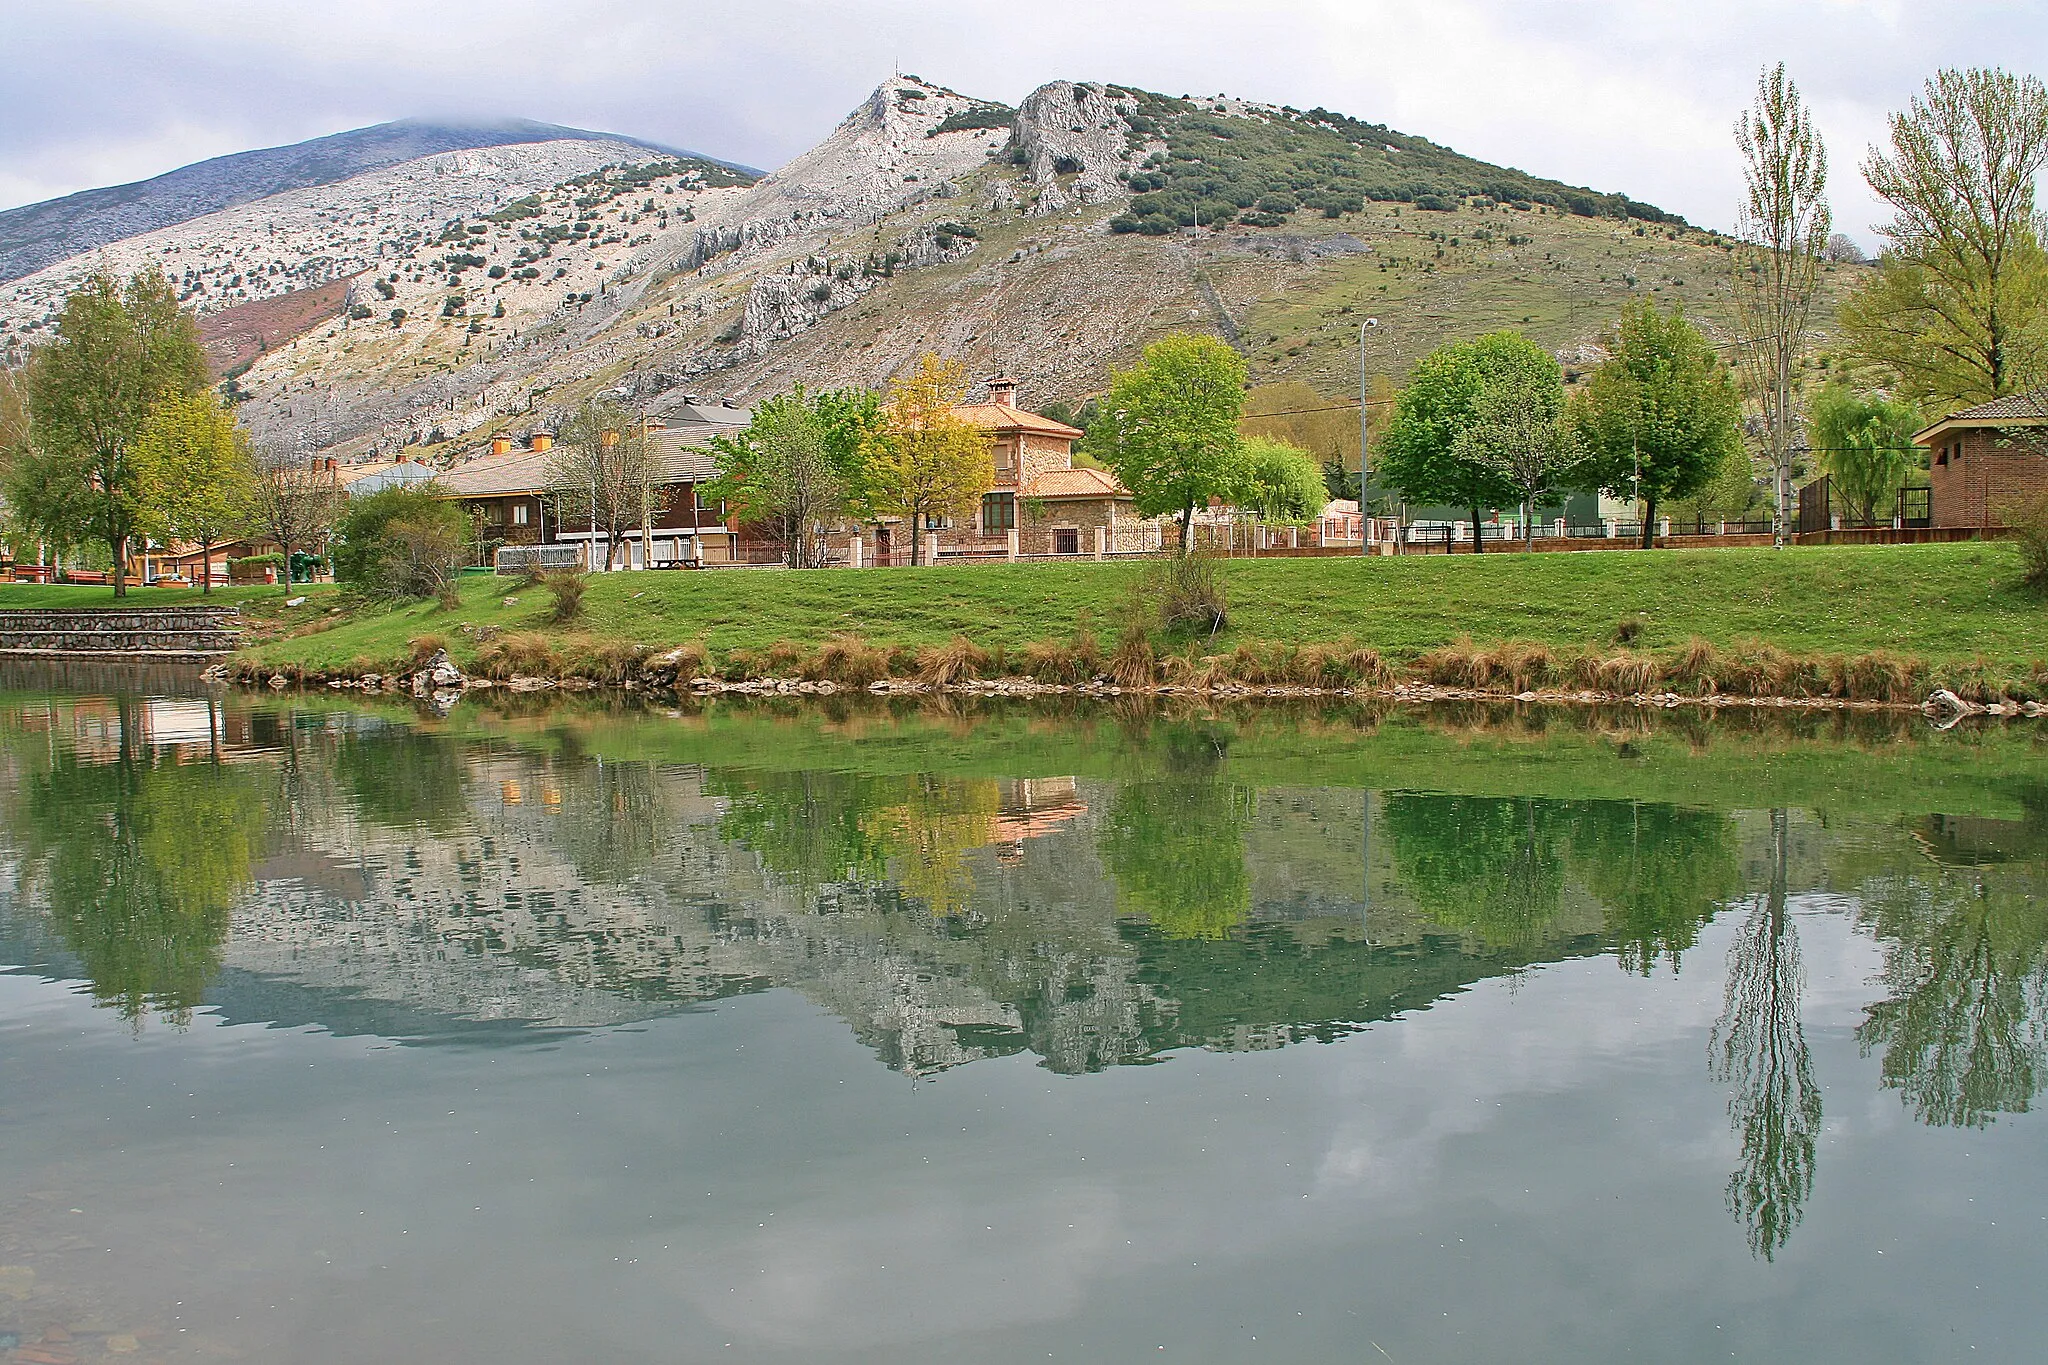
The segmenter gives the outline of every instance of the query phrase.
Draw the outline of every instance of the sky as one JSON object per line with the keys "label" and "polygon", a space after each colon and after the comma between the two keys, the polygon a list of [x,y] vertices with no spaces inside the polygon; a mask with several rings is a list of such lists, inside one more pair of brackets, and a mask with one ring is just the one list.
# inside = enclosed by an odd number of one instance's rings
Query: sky
{"label": "sky", "polygon": [[1017,6],[872,0],[85,0],[0,0],[0,208],[149,176],[201,159],[409,116],[521,117],[631,135],[772,169],[820,139],[880,81],[899,69],[971,95],[1014,103],[1045,80],[1103,80],[1173,94],[1228,94],[1307,108],[1318,105],[1434,139],[1469,155],[1652,202],[1706,226],[1731,227],[1741,178],[1730,129],[1763,67],[1783,60],[1809,100],[1830,150],[1836,223],[1870,249],[1885,215],[1856,168],[1926,78],[1941,66],[2001,65],[2021,73],[2048,71],[2048,5],[2035,0],[1034,0]]}

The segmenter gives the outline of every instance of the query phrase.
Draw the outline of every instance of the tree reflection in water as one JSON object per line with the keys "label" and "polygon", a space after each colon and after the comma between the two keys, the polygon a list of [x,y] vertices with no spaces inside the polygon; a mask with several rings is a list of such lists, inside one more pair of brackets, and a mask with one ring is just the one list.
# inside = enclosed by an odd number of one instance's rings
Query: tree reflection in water
{"label": "tree reflection in water", "polygon": [[1730,949],[1724,1011],[1710,1032],[1710,1071],[1716,1081],[1733,1087],[1727,1110],[1740,1141],[1740,1160],[1727,1185],[1727,1206],[1744,1227],[1752,1253],[1772,1261],[1801,1219],[1813,1185],[1822,1105],[1803,1031],[1800,1002],[1804,983],[1797,932],[1787,913],[1788,818],[1783,809],[1770,812],[1771,872],[1768,893],[1753,904]]}
{"label": "tree reflection in water", "polygon": [[210,758],[184,763],[136,741],[143,728],[138,703],[121,706],[119,749],[104,762],[84,761],[71,751],[54,756],[47,770],[26,778],[17,789],[8,823],[19,848],[22,888],[44,900],[55,932],[81,961],[94,998],[137,1024],[152,1008],[174,1022],[185,1022],[218,972],[235,899],[250,882],[269,806],[257,775]]}
{"label": "tree reflection in water", "polygon": [[1930,1125],[1986,1127],[1997,1115],[2027,1112],[2048,1081],[2048,890],[2038,864],[1974,869],[1943,869],[1928,875],[1887,879],[1865,889],[1863,919],[1888,943],[1883,981],[1888,997],[1869,1006],[1856,1035],[1864,1053],[1882,1052],[1882,1084],[1897,1090],[1919,1120]]}

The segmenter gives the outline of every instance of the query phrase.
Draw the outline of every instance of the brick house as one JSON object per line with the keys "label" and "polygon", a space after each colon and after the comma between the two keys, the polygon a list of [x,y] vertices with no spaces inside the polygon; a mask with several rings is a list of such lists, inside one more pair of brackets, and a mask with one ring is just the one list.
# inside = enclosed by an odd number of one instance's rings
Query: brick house
{"label": "brick house", "polygon": [[[742,430],[751,418],[747,409],[687,405],[667,419],[647,419],[646,437],[652,444],[657,471],[647,537],[635,532],[621,549],[621,563],[644,568],[650,543],[654,563],[725,562],[747,557],[750,549],[723,506],[698,491],[718,474],[708,445],[713,436]],[[592,547],[592,563],[604,563],[604,536],[572,515],[564,519],[548,488],[554,432],[537,427],[521,441],[505,430],[493,433],[487,446],[440,476],[434,487],[481,520],[484,541],[512,545],[566,543]]]}
{"label": "brick house", "polygon": [[2010,395],[1949,415],[1916,434],[1913,441],[1928,450],[1933,525],[1937,527],[1978,527],[2003,525],[2006,508],[2020,499],[2048,490],[2048,386],[2024,394]]}
{"label": "brick house", "polygon": [[994,479],[972,519],[971,531],[987,541],[1007,541],[1010,530],[1018,533],[1018,552],[1029,555],[1089,555],[1095,551],[1098,527],[1108,550],[1156,547],[1158,523],[1137,517],[1130,492],[1105,470],[1074,467],[1073,444],[1085,434],[1077,428],[1016,407],[1016,381],[1000,376],[987,381],[988,401],[956,408],[957,415],[990,432]]}

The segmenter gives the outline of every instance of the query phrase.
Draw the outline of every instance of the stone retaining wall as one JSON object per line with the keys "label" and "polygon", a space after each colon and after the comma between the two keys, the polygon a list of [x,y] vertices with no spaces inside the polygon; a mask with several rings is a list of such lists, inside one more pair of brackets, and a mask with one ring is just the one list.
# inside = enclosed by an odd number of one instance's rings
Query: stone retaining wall
{"label": "stone retaining wall", "polygon": [[231,652],[240,640],[239,613],[235,608],[201,607],[91,610],[29,609],[0,611],[0,653],[12,655],[170,657],[214,656]]}

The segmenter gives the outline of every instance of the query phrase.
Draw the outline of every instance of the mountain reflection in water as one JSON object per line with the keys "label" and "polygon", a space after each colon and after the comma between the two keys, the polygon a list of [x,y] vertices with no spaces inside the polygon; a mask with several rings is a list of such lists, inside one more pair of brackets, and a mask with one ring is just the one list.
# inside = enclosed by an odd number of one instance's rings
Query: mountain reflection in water
{"label": "mountain reflection in water", "polygon": [[1703,925],[1732,920],[1724,1007],[1705,1058],[1741,1149],[1726,1200],[1760,1258],[1782,1250],[1814,1188],[1823,1105],[1803,1029],[1798,905],[1845,906],[1885,956],[1856,1038],[1923,1124],[1980,1126],[2030,1107],[2043,1086],[2048,1025],[2048,796],[2032,738],[1931,736],[1902,721],[1734,718],[1720,731],[1695,719],[1479,711],[1256,716],[709,707],[685,717],[595,702],[543,709],[468,703],[447,719],[350,703],[201,692],[165,678],[88,695],[34,693],[18,680],[0,699],[0,799],[5,811],[0,959],[77,980],[136,1029],[187,1023],[202,1006],[226,1021],[302,1024],[426,1043],[506,1044],[650,1018],[740,993],[787,987],[830,1011],[887,1066],[915,1076],[1022,1052],[1056,1073],[1091,1073],[1193,1047],[1238,1051],[1329,1039],[1445,1002],[1476,982],[1567,958],[1605,955],[1634,975],[1691,970]]}

